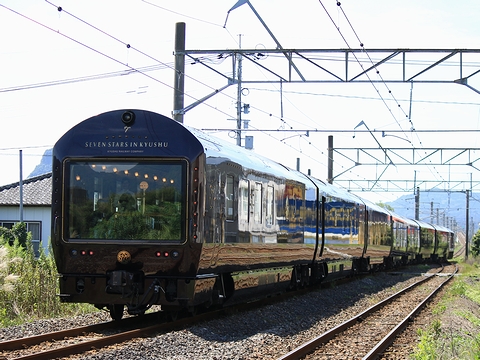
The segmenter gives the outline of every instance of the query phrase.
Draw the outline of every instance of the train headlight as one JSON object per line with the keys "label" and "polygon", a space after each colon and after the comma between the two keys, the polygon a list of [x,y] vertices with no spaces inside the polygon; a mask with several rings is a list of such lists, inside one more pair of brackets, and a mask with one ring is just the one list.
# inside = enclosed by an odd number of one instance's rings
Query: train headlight
{"label": "train headlight", "polygon": [[131,111],[125,111],[122,115],[122,117],[121,118],[123,123],[127,126],[132,126],[135,120],[135,114]]}

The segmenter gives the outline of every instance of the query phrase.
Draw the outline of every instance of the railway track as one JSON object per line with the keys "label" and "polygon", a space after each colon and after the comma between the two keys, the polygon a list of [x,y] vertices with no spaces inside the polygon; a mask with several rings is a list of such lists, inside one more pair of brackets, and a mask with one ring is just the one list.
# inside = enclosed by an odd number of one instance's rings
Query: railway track
{"label": "railway track", "polygon": [[132,339],[151,336],[155,334],[178,330],[202,321],[211,320],[225,315],[230,309],[222,309],[188,317],[183,317],[174,321],[166,321],[161,312],[149,314],[139,317],[127,318],[117,322],[113,321],[105,322],[93,325],[75,328],[29,337],[0,342],[0,360],[49,360],[83,353],[90,350],[104,348],[108,346],[121,343]]}
{"label": "railway track", "polygon": [[453,264],[446,267],[442,267],[437,273],[425,275],[423,279],[400,291],[332,329],[305,343],[279,358],[279,360],[308,359],[360,359],[364,360],[377,359],[388,346],[393,343],[396,336],[407,326],[410,321],[436,293],[439,289],[449,281],[458,270]]}
{"label": "railway track", "polygon": [[174,321],[166,321],[170,317],[159,312],[137,317],[126,318],[120,321],[110,321],[92,325],[52,332],[34,336],[0,342],[0,360],[47,360],[79,354],[95,349],[100,349],[112,345],[121,343],[136,338],[146,337],[161,333],[182,329],[200,322],[215,319],[232,313],[249,310],[272,303],[310,291],[306,288],[301,290],[282,294],[275,297],[261,299],[247,303],[237,304],[233,306],[211,311],[193,316],[182,316]]}
{"label": "railway track", "polygon": [[[260,307],[310,292],[313,289],[302,289],[298,291],[286,293],[279,296],[245,304],[238,305],[216,311],[198,315],[194,317],[190,316],[173,322],[167,322],[165,316],[160,313],[148,314],[142,317],[127,318],[117,322],[107,322],[73,329],[13,340],[0,342],[0,359],[48,359],[66,357],[76,354],[81,354],[93,349],[99,350],[108,346],[118,344],[132,339],[149,337],[175,330],[183,329],[200,322],[223,317],[232,313],[251,310],[255,307]],[[359,277],[344,280],[355,282]],[[329,287],[327,283],[321,287]]]}
{"label": "railway track", "polygon": [[[109,321],[96,324],[52,332],[28,337],[0,342],[0,359],[48,359],[76,354],[80,353],[84,351],[109,345],[125,339],[131,338],[141,328],[139,318],[133,317],[117,322]],[[151,323],[159,318],[156,313],[149,314],[142,318],[142,322],[147,323]]]}

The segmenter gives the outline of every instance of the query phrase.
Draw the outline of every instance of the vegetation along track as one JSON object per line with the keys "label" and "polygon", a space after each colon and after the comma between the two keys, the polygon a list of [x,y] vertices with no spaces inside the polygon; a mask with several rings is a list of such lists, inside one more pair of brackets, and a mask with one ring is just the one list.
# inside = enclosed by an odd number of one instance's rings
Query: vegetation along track
{"label": "vegetation along track", "polygon": [[407,326],[410,319],[416,315],[439,289],[450,280],[457,271],[456,265],[449,265],[432,274],[426,274],[423,279],[400,291],[332,329],[303,344],[279,359],[284,360],[301,359],[377,359],[380,355],[394,340],[396,336]]}

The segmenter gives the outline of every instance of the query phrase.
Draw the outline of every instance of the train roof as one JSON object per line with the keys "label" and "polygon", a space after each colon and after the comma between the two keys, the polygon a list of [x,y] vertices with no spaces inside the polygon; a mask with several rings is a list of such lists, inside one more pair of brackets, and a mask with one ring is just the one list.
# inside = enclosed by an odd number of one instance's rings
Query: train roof
{"label": "train roof", "polygon": [[453,233],[454,232],[450,229],[446,227],[436,224],[432,224],[419,220],[413,220],[416,222],[423,228],[428,228],[433,230],[451,233]]}
{"label": "train roof", "polygon": [[308,186],[314,184],[319,188],[323,195],[335,197],[351,203],[362,203],[362,199],[346,190],[324,182],[321,180],[304,174],[280,163],[258,154],[253,151],[238,146],[197,129],[191,127],[185,126],[203,145],[210,162],[220,163],[226,161],[232,161],[240,165],[245,169],[252,169],[260,172],[267,173],[286,179],[298,181],[303,183]]}
{"label": "train roof", "polygon": [[410,225],[418,227],[419,225],[415,220],[402,216],[391,211],[389,211],[393,219],[399,221],[406,223]]}
{"label": "train roof", "polygon": [[384,214],[391,215],[391,213],[386,209],[376,204],[369,200],[365,199],[359,197],[366,207],[368,208]]}
{"label": "train roof", "polygon": [[431,224],[420,220],[413,220],[416,222],[423,228],[428,228],[433,230],[435,229],[434,225]]}
{"label": "train roof", "polygon": [[438,231],[440,231],[452,233],[454,232],[450,229],[446,227],[440,225],[434,224],[435,225],[431,225]]}
{"label": "train roof", "polygon": [[307,177],[302,173],[288,167],[282,164],[244,148],[191,127],[185,126],[200,142],[203,146],[207,157],[210,163],[220,163],[230,161],[242,166],[243,169],[249,169],[287,179],[299,181],[304,183],[309,181]]}
{"label": "train roof", "polygon": [[355,195],[342,188],[340,188],[328,183],[324,183],[317,179],[320,183],[318,184],[321,191],[323,191],[324,195],[331,196],[348,201],[352,203],[362,203],[362,199]]}

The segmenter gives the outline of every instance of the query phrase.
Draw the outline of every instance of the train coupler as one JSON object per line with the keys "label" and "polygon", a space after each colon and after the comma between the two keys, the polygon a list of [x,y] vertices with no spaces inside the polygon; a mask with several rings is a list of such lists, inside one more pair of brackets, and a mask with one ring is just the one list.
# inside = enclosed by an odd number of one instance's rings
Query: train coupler
{"label": "train coupler", "polygon": [[124,296],[129,296],[133,294],[143,294],[144,290],[144,278],[143,273],[139,272],[131,272],[120,270],[115,271],[107,272],[107,281],[106,292],[110,294],[120,294]]}
{"label": "train coupler", "polygon": [[[161,292],[165,292],[157,280],[155,280],[150,286],[149,288],[137,305],[127,304],[127,310],[130,315],[136,315],[145,313],[149,309],[160,300]],[[151,292],[151,296],[147,302],[147,297]]]}

